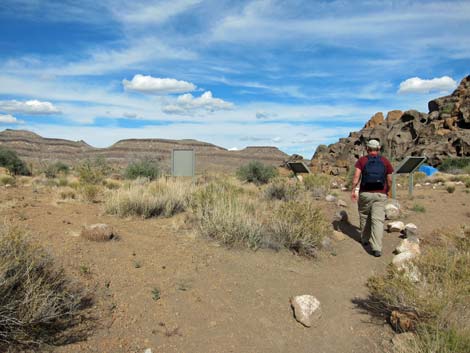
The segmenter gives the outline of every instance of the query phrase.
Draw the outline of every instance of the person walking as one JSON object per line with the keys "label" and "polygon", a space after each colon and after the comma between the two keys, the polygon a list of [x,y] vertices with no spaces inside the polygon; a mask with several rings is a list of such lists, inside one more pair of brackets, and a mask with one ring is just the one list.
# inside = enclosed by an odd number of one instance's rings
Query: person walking
{"label": "person walking", "polygon": [[[368,141],[367,146],[367,156],[360,157],[355,165],[355,172],[353,177],[351,198],[354,202],[358,201],[358,208],[360,220],[361,238],[363,246],[371,246],[371,252],[373,256],[378,257],[382,256],[382,245],[383,229],[385,217],[385,205],[387,198],[391,193],[393,168],[390,162],[384,157],[380,155],[380,144],[378,140],[373,139]],[[358,193],[357,188],[360,180],[360,185]]]}

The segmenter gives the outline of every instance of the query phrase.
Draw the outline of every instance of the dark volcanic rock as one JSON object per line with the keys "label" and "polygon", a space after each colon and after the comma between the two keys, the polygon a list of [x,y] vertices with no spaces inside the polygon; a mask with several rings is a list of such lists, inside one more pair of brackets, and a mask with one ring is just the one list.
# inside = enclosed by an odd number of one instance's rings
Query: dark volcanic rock
{"label": "dark volcanic rock", "polygon": [[322,145],[318,146],[311,163],[313,171],[335,174],[346,171],[355,163],[356,159],[365,154],[365,144],[370,138],[378,139],[382,145],[382,153],[395,160],[400,160],[409,155],[424,155],[428,157],[428,163],[437,166],[447,157],[470,156],[470,76],[466,76],[451,95],[435,99],[429,102],[429,114],[411,110],[405,112],[397,111],[390,111],[384,121],[382,113],[375,114],[361,131],[351,133],[349,137],[340,139],[337,143],[328,146]]}

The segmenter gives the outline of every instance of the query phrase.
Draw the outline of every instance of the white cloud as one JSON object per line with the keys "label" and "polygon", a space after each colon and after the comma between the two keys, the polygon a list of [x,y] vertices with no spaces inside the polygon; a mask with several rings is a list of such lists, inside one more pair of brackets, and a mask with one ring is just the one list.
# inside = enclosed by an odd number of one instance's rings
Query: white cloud
{"label": "white cloud", "polygon": [[277,117],[277,114],[275,113],[271,113],[264,111],[257,111],[256,114],[256,118],[259,119],[268,119],[272,118]]}
{"label": "white cloud", "polygon": [[398,93],[419,93],[442,92],[448,92],[452,90],[457,86],[457,82],[450,77],[446,76],[442,76],[444,77],[430,79],[428,80],[417,77],[410,78],[400,83]]}
{"label": "white cloud", "polygon": [[233,108],[233,103],[228,102],[218,98],[214,98],[211,93],[212,92],[208,91],[203,93],[200,97],[195,97],[191,94],[185,94],[178,97],[174,103],[166,105],[162,109],[165,113],[170,114],[191,114],[191,112],[198,110],[203,110],[207,111],[212,112],[219,110],[228,110]]}
{"label": "white cloud", "polygon": [[20,123],[22,122],[18,120],[13,116],[9,114],[5,115],[1,115],[0,113],[0,124],[15,124]]}
{"label": "white cloud", "polygon": [[61,113],[60,110],[51,103],[46,101],[32,100],[24,101],[10,100],[8,101],[0,101],[0,110],[8,112],[18,113],[23,114],[35,114],[40,115],[57,114]]}
{"label": "white cloud", "polygon": [[183,92],[193,91],[197,88],[195,85],[189,82],[185,81],[181,81],[171,78],[157,78],[150,76],[138,74],[133,77],[131,81],[125,79],[122,81],[124,86],[126,90],[136,91],[144,93],[159,94],[184,93]]}

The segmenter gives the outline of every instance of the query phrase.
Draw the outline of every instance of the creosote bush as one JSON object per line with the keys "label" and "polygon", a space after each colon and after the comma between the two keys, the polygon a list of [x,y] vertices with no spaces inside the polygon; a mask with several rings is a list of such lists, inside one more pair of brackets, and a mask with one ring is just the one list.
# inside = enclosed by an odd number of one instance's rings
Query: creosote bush
{"label": "creosote bush", "polygon": [[121,217],[130,216],[140,216],[144,218],[158,217],[159,216],[169,217],[186,209],[190,199],[192,187],[188,182],[170,179],[169,180],[161,179],[150,183],[141,177],[117,190],[108,193],[105,201],[106,211],[111,214],[115,214]]}
{"label": "creosote bush", "polygon": [[400,271],[391,266],[385,275],[369,278],[368,285],[370,295],[365,306],[374,313],[388,318],[392,311],[412,314],[416,319],[415,327],[417,335],[416,340],[409,348],[408,352],[422,353],[427,352],[446,352],[461,353],[470,352],[470,232],[464,230],[444,239],[439,243],[428,245],[423,255],[410,264],[419,275],[419,281],[412,281],[406,272]]}
{"label": "creosote bush", "polygon": [[142,159],[144,160],[135,161],[129,164],[125,170],[124,173],[125,178],[133,180],[139,178],[148,178],[149,180],[153,180],[158,178],[160,174],[160,169],[157,161],[149,159]]}
{"label": "creosote bush", "polygon": [[239,168],[236,173],[237,176],[241,181],[250,182],[257,184],[265,184],[278,175],[278,171],[274,166],[266,165],[258,161],[252,161],[249,163]]}
{"label": "creosote bush", "polygon": [[13,175],[31,175],[31,173],[24,161],[19,158],[16,152],[0,146],[0,167],[6,168]]}
{"label": "creosote bush", "polygon": [[53,259],[40,247],[30,242],[21,230],[3,225],[0,230],[0,351],[17,346],[36,346],[42,343],[58,344],[72,334],[69,330],[79,322],[84,296],[78,289],[74,288],[61,269],[55,266]]}

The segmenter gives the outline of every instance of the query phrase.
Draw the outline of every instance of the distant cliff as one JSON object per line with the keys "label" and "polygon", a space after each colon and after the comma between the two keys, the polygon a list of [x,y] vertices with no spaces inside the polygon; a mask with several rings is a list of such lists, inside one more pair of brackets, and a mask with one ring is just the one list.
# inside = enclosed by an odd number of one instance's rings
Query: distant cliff
{"label": "distant cliff", "polygon": [[402,112],[397,110],[389,112],[385,119],[381,112],[375,114],[366,124],[362,130],[350,133],[349,137],[341,138],[339,142],[326,146],[320,144],[312,158],[311,165],[313,170],[334,174],[339,174],[354,165],[355,160],[365,153],[365,144],[370,138],[378,139],[382,145],[384,154],[395,160],[400,160],[409,155],[423,155],[428,157],[428,163],[438,166],[444,158],[470,156],[470,76],[466,76],[461,82],[458,87],[451,95],[431,100],[428,105],[429,113],[424,113],[413,110]]}
{"label": "distant cliff", "polygon": [[176,148],[191,148],[195,149],[197,172],[210,171],[232,171],[252,160],[257,160],[267,164],[279,165],[289,156],[275,147],[248,147],[239,151],[229,151],[224,148],[208,143],[192,140],[142,139],[128,139],[119,141],[107,148],[95,148],[82,141],[72,141],[68,140],[42,137],[32,132],[23,130],[12,130],[8,129],[0,132],[0,145],[16,151],[21,158],[33,163],[53,161],[64,161],[72,164],[79,160],[88,158],[103,157],[113,163],[124,165],[133,160],[148,157],[159,160],[165,166],[169,168],[172,150]]}

